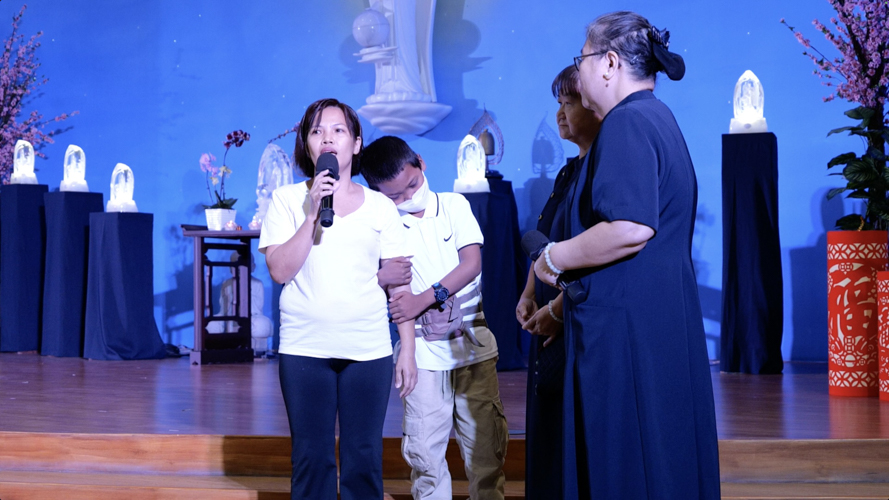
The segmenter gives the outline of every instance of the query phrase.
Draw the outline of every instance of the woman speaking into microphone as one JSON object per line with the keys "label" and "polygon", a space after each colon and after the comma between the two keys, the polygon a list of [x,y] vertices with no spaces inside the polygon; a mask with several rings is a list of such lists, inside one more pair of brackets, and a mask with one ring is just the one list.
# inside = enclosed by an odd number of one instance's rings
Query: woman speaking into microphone
{"label": "woman speaking into microphone", "polygon": [[[288,415],[292,442],[291,499],[336,500],[335,424],[339,416],[340,498],[344,500],[382,499],[382,430],[392,378],[392,350],[388,324],[386,292],[378,285],[377,274],[382,261],[404,255],[405,231],[395,206],[384,196],[351,181],[359,173],[357,159],[362,147],[361,126],[354,109],[334,99],[323,99],[310,104],[298,126],[294,158],[307,181],[275,189],[263,226],[258,247],[265,255],[271,278],[284,285],[280,299],[280,383]],[[414,323],[398,324],[402,348],[395,365],[395,382],[403,397],[412,391],[418,374],[414,357]],[[332,195],[330,224],[321,225],[322,199]],[[334,156],[339,172],[338,181],[327,169],[316,171],[315,166],[333,160],[328,155]]]}

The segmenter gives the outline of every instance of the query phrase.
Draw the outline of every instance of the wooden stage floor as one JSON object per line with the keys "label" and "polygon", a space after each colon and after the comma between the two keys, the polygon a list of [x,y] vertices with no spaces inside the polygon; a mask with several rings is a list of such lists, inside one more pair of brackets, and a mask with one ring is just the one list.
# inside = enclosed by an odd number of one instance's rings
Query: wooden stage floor
{"label": "wooden stage floor", "polygon": [[[91,361],[78,358],[45,357],[32,353],[0,353],[0,432],[139,434],[194,434],[260,436],[289,436],[285,411],[279,387],[277,361],[262,360],[249,364],[190,366],[187,358],[150,361]],[[720,373],[715,365],[712,370],[719,439],[889,439],[889,402],[881,402],[876,398],[839,398],[827,396],[827,364],[787,363],[784,375],[748,375]],[[516,439],[524,435],[526,371],[500,372],[500,389],[511,434]],[[393,388],[383,434],[388,437],[401,437],[401,404]]]}

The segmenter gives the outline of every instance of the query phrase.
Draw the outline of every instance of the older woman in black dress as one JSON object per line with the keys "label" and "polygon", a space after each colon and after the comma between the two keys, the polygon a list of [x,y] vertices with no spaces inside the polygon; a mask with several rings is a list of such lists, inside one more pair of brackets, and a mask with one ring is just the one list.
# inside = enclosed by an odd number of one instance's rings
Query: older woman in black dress
{"label": "older woman in black dress", "polygon": [[563,273],[562,280],[579,280],[589,296],[582,302],[565,301],[566,374],[565,379],[563,474],[564,498],[613,498],[718,499],[720,495],[717,442],[712,388],[701,312],[691,255],[691,244],[696,210],[697,186],[692,162],[681,132],[670,110],[653,95],[656,72],[664,72],[674,81],[682,78],[685,68],[681,57],[668,51],[669,32],[656,30],[644,17],[627,11],[600,16],[588,27],[586,43],[575,60],[580,74],[581,92],[588,107],[604,118],[598,138],[567,198],[568,219],[566,240],[549,245],[535,264],[536,277],[553,286]]}
{"label": "older woman in black dress", "polygon": [[[529,355],[529,367],[526,414],[526,500],[538,500],[561,498],[561,440],[562,396],[565,353],[563,337],[562,293],[534,278],[533,267],[529,272],[527,283],[516,308],[516,316],[524,329],[535,335]],[[556,115],[560,137],[577,145],[579,149],[578,156],[571,158],[556,176],[553,191],[538,219],[537,229],[555,242],[564,239],[565,212],[563,203],[568,187],[572,185],[581,166],[598,132],[601,120],[596,114],[583,106],[578,89],[578,72],[573,64],[560,72],[552,83],[552,93],[560,105]]]}

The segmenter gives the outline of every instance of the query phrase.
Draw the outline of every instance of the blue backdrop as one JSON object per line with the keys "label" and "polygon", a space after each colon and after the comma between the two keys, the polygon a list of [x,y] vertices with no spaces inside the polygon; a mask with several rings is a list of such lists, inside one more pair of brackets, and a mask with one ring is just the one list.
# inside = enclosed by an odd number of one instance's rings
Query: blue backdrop
{"label": "blue backdrop", "polygon": [[[181,237],[180,223],[204,224],[201,205],[209,200],[197,158],[208,151],[221,158],[225,133],[238,129],[249,131],[253,140],[229,153],[228,164],[234,171],[226,190],[237,198],[238,222],[246,226],[255,211],[256,170],[266,141],[293,125],[312,100],[334,96],[358,108],[374,90],[374,70],[352,55],[361,48],[351,36],[352,21],[367,5],[365,0],[295,1],[176,0],[31,0],[20,30],[27,36],[42,29],[41,72],[51,80],[31,106],[48,116],[78,110],[81,114],[63,123],[74,127],[43,150],[49,158],[37,162],[39,181],[57,189],[62,177],[62,160],[67,144],[79,144],[87,155],[87,180],[92,190],[108,196],[111,170],[118,161],[128,164],[135,172],[135,199],[141,211],[154,213],[154,312],[163,337],[170,343],[192,345],[192,242]],[[843,201],[825,202],[825,192],[840,181],[826,175],[826,162],[837,154],[862,147],[847,136],[826,137],[827,130],[849,124],[841,112],[853,106],[845,102],[821,103],[828,90],[820,85],[794,36],[778,20],[782,18],[821,42],[810,23],[814,17],[826,22],[833,12],[826,0],[752,1],[731,4],[700,0],[680,2],[626,1],[438,0],[434,29],[434,70],[438,100],[455,108],[443,122],[423,136],[405,138],[427,161],[431,189],[448,192],[456,175],[456,155],[459,142],[486,107],[502,129],[506,145],[502,163],[497,167],[515,187],[522,230],[530,228],[551,184],[552,173],[535,173],[533,165],[545,162],[533,142],[541,126],[555,130],[556,103],[549,91],[553,77],[580,52],[586,24],[602,13],[620,9],[636,10],[672,33],[671,48],[685,57],[688,71],[682,82],[661,81],[655,93],[672,108],[683,130],[697,169],[700,190],[694,251],[711,356],[717,358],[721,292],[721,134],[728,132],[733,86],[745,69],[752,69],[764,84],[769,129],[778,136],[780,181],[780,221],[785,292],[785,359],[826,360],[826,323],[825,232],[844,211]],[[8,0],[0,3],[0,18],[9,33],[8,23],[21,4]],[[270,315],[271,283],[261,258],[255,274],[266,282],[266,310]],[[383,134],[364,121],[366,142]],[[576,148],[564,141],[565,156],[576,155]],[[292,135],[279,144],[291,152]],[[826,41],[818,45],[830,56],[833,49]]]}

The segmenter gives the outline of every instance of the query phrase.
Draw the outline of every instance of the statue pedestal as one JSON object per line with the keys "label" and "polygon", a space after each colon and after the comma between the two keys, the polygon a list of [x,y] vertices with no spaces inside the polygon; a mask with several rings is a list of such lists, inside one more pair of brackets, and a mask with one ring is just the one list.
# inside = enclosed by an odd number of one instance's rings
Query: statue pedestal
{"label": "statue pedestal", "polygon": [[48,192],[48,186],[35,184],[11,184],[0,187],[0,352],[36,351],[39,347],[42,313],[46,232],[44,194]]}
{"label": "statue pedestal", "polygon": [[776,136],[771,133],[758,134],[723,134],[722,167],[723,216],[723,304],[721,334],[720,371],[757,374],[775,374],[783,372],[783,361],[781,347],[783,332],[783,283],[778,222],[778,177]]}
{"label": "statue pedestal", "polygon": [[162,359],[167,355],[154,318],[153,261],[153,214],[143,213],[91,213],[90,218],[90,233],[84,345],[84,358],[100,360]]}
{"label": "statue pedestal", "polygon": [[528,261],[521,249],[516,202],[511,181],[490,180],[490,193],[470,193],[464,194],[482,231],[485,243],[482,249],[482,290],[485,318],[496,339],[499,353],[497,370],[525,369],[527,356],[522,352],[523,334],[514,312],[516,304],[525,284],[528,270]]}
{"label": "statue pedestal", "polygon": [[76,192],[51,192],[44,194],[47,227],[42,326],[41,354],[59,357],[81,357],[83,352],[87,280],[87,262],[89,239],[90,213],[103,212],[103,197],[102,193]]}
{"label": "statue pedestal", "polygon": [[451,106],[433,102],[409,101],[390,101],[365,105],[357,110],[358,114],[370,121],[373,126],[389,134],[404,135],[410,134],[417,135],[424,133],[430,130],[443,120],[452,110]]}

